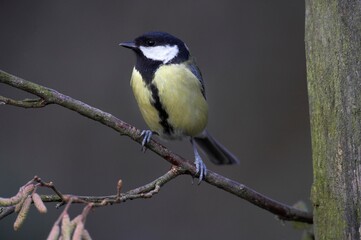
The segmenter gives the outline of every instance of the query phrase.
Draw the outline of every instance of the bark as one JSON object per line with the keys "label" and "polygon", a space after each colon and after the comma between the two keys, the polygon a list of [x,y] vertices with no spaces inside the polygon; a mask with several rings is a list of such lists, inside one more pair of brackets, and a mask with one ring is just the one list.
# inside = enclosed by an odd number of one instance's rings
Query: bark
{"label": "bark", "polygon": [[314,180],[311,194],[314,207],[314,226],[316,239],[360,239],[361,201],[360,197],[361,171],[360,165],[361,161],[361,0],[306,0],[306,31],[305,36],[306,44],[307,76],[311,122]]}

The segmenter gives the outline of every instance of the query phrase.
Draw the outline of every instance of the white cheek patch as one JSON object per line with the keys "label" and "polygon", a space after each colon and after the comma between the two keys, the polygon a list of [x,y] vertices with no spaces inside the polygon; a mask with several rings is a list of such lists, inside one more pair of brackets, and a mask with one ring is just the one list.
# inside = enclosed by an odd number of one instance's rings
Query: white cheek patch
{"label": "white cheek patch", "polygon": [[146,58],[158,61],[162,61],[164,63],[166,63],[170,61],[178,55],[179,51],[178,46],[176,45],[171,45],[173,46],[168,45],[162,46],[148,47],[140,46],[140,49]]}

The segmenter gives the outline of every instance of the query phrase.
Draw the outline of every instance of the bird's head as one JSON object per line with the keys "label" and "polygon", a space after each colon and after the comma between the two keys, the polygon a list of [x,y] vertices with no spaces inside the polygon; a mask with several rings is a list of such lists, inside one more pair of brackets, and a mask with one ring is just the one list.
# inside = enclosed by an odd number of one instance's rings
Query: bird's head
{"label": "bird's head", "polygon": [[183,41],[175,37],[168,33],[162,32],[150,32],[142,35],[138,37],[133,41],[120,43],[119,45],[133,50],[139,58],[145,58],[151,61],[161,62],[162,64],[177,63],[183,62],[188,60],[189,56],[189,52],[187,47]]}

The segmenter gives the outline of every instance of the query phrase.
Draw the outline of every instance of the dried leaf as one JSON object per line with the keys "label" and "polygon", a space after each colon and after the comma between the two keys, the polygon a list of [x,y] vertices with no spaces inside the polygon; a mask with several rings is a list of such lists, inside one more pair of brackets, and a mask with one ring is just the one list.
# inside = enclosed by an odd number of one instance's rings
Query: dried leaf
{"label": "dried leaf", "polygon": [[63,240],[69,240],[71,239],[71,235],[74,230],[75,226],[75,223],[72,224],[70,221],[70,217],[69,216],[66,212],[62,218],[62,222],[61,231]]}
{"label": "dried leaf", "polygon": [[24,203],[24,202],[27,198],[27,196],[22,195],[22,197],[20,201],[15,206],[15,212],[18,213],[19,213],[19,212],[21,209]]}
{"label": "dried leaf", "polygon": [[0,206],[5,207],[11,206],[15,205],[21,201],[23,194],[22,196],[22,192],[18,192],[17,195],[14,196],[10,198],[0,198]]}
{"label": "dried leaf", "polygon": [[31,193],[32,192],[34,191],[35,186],[33,184],[29,184],[24,187],[21,188],[16,196],[19,196],[20,198],[20,199],[16,205],[15,208],[15,212],[18,213],[21,209],[24,203],[24,202]]}
{"label": "dried leaf", "polygon": [[73,240],[81,240],[83,231],[84,229],[84,223],[81,221],[79,221],[76,226],[72,239]]}
{"label": "dried leaf", "polygon": [[29,195],[25,200],[16,219],[14,223],[14,230],[18,230],[22,225],[24,221],[25,220],[30,208],[32,201],[31,197]]}
{"label": "dried leaf", "polygon": [[33,193],[32,196],[33,201],[35,206],[40,213],[46,213],[47,211],[47,209],[39,194],[35,193]]}
{"label": "dried leaf", "polygon": [[82,233],[82,239],[85,240],[92,240],[92,239],[89,233],[85,228]]}
{"label": "dried leaf", "polygon": [[60,228],[58,224],[55,224],[52,228],[51,232],[50,232],[48,237],[47,240],[58,240],[60,232]]}
{"label": "dried leaf", "polygon": [[75,226],[79,221],[80,223],[82,219],[82,215],[79,215],[76,217],[72,220],[71,219],[71,223],[75,228]]}
{"label": "dried leaf", "polygon": [[35,187],[35,185],[33,184],[28,184],[30,185],[26,185],[21,191],[22,191],[24,195],[28,196],[29,195],[34,191]]}

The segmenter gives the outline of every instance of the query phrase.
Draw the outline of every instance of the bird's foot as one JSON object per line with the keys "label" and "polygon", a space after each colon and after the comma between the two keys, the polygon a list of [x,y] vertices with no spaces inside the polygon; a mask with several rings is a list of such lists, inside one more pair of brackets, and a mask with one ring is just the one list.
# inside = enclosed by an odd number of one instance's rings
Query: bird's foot
{"label": "bird's foot", "polygon": [[194,163],[196,167],[196,174],[199,174],[199,179],[198,184],[200,184],[202,180],[203,180],[207,173],[207,168],[198,152],[198,151],[192,139],[191,142],[193,147],[195,159]]}
{"label": "bird's foot", "polygon": [[197,156],[199,157],[195,157],[195,159],[194,163],[196,166],[196,173],[199,174],[199,179],[198,184],[200,184],[202,180],[203,180],[207,173],[207,168],[206,166],[199,155]]}
{"label": "bird's foot", "polygon": [[143,130],[141,133],[141,137],[143,137],[142,143],[142,147],[141,151],[144,152],[146,151],[147,147],[145,145],[149,143],[153,134],[154,133],[150,130]]}

